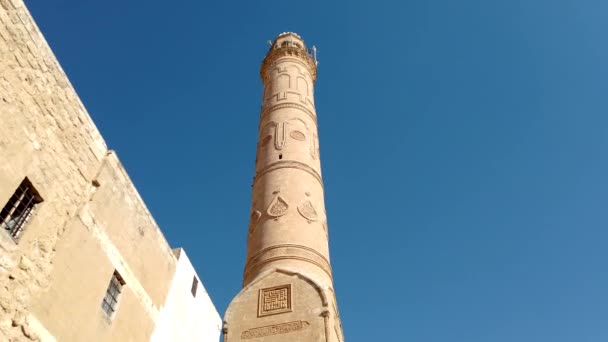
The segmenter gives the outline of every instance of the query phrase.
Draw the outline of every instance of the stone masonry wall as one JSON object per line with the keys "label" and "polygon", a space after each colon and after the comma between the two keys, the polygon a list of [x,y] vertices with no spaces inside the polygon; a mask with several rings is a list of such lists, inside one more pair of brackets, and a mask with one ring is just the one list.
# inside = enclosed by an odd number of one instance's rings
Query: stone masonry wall
{"label": "stone masonry wall", "polygon": [[[70,267],[54,263],[58,243],[66,233],[67,229],[83,218],[81,214],[92,210],[88,204],[98,186],[97,178],[103,171],[104,160],[109,158],[107,146],[33,20],[22,0],[0,0],[0,206],[4,205],[23,179],[27,176],[44,200],[37,208],[17,245],[4,231],[0,231],[0,341],[37,340],[41,338],[34,330],[37,325],[30,321],[31,309],[42,296],[49,291],[53,282],[52,274],[60,267]],[[158,278],[147,274],[143,268],[143,262],[134,254],[125,250],[132,247],[119,236],[121,231],[106,232],[117,251],[126,253],[120,260],[128,264],[135,277],[141,278],[140,287],[150,293],[147,300],[154,305],[161,305],[170,280],[159,288],[152,285]],[[175,262],[169,255],[169,247],[152,218],[148,217],[147,233],[150,238],[144,248],[149,255],[158,255],[164,265],[162,279],[171,273]],[[138,215],[150,215],[134,189],[121,191]],[[100,187],[133,187],[125,172],[116,183],[107,182]],[[112,172],[124,172],[117,159],[111,157]],[[102,217],[103,204],[99,204],[96,215]],[[73,286],[82,286],[76,279]],[[136,232],[139,227],[129,227]]]}

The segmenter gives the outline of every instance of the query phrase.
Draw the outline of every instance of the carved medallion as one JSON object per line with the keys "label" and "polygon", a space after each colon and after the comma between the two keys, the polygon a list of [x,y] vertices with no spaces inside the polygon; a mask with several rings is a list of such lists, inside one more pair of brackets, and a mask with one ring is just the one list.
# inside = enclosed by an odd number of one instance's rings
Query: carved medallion
{"label": "carved medallion", "polygon": [[278,217],[283,215],[287,212],[288,208],[289,207],[287,203],[280,195],[276,195],[276,196],[273,200],[269,206],[267,210],[268,215],[275,217]]}
{"label": "carved medallion", "polygon": [[251,213],[250,220],[249,231],[250,235],[255,229],[261,217],[262,213],[258,210],[253,209]]}
{"label": "carved medallion", "polygon": [[285,285],[277,286],[260,290],[259,295],[259,299],[258,316],[264,316],[283,313],[292,311],[292,291],[291,284],[287,284]]}
{"label": "carved medallion", "polygon": [[318,219],[318,215],[314,207],[308,198],[306,201],[305,201],[297,208],[299,213],[306,219],[309,221],[315,221]]}
{"label": "carved medallion", "polygon": [[294,140],[304,141],[305,139],[305,134],[299,131],[295,130],[291,132],[290,133],[291,138],[296,139]]}

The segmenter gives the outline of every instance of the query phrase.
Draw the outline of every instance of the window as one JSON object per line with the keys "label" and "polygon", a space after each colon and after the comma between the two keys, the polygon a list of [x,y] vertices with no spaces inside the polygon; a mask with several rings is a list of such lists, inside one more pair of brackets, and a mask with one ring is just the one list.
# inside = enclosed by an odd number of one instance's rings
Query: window
{"label": "window", "polygon": [[113,275],[107,290],[104,298],[102,302],[102,308],[105,313],[111,318],[116,310],[119,296],[125,283],[123,279],[117,271],[114,271]]}
{"label": "window", "polygon": [[30,218],[36,205],[42,202],[43,200],[26,176],[0,212],[0,226],[6,230],[16,243],[23,233],[25,225]]}
{"label": "window", "polygon": [[196,295],[198,284],[198,280],[195,275],[193,278],[193,280],[191,290],[192,295],[195,297],[196,297]]}

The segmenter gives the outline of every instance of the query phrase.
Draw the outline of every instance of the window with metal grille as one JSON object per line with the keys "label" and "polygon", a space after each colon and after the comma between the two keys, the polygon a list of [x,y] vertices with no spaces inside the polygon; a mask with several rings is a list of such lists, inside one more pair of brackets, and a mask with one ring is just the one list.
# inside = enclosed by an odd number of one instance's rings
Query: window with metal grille
{"label": "window with metal grille", "polygon": [[198,280],[195,275],[193,278],[193,280],[191,290],[192,295],[195,297],[196,295],[198,284]]}
{"label": "window with metal grille", "polygon": [[17,242],[21,236],[24,230],[26,224],[32,215],[36,206],[44,200],[41,197],[26,176],[0,212],[0,226],[8,232],[15,242]]}
{"label": "window with metal grille", "polygon": [[107,290],[104,298],[102,302],[102,310],[111,318],[116,310],[119,296],[125,283],[123,279],[117,271],[114,271],[113,275]]}

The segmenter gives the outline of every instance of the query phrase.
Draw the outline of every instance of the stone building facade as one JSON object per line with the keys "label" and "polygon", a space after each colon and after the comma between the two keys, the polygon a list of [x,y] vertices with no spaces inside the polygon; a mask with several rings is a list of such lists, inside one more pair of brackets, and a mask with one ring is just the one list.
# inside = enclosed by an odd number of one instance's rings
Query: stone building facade
{"label": "stone building facade", "polygon": [[[218,341],[220,332],[221,320],[183,250],[172,250],[135,188],[115,152],[109,149],[33,20],[22,0],[0,0],[0,334],[0,341],[122,341],[175,340],[186,341],[188,336],[196,336],[198,341]],[[182,319],[185,313],[197,314],[186,320]]]}

